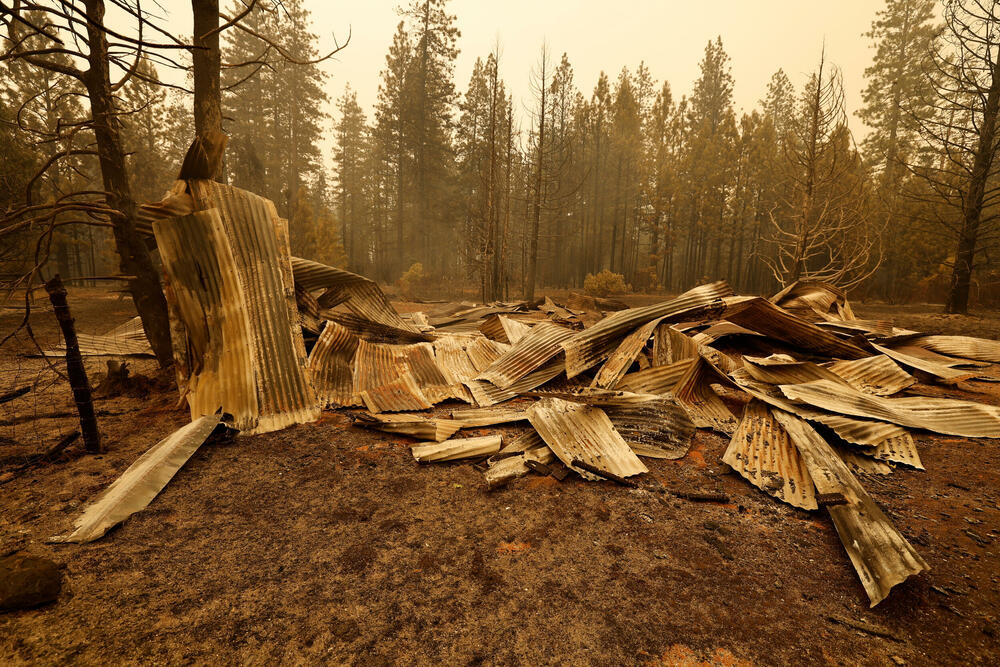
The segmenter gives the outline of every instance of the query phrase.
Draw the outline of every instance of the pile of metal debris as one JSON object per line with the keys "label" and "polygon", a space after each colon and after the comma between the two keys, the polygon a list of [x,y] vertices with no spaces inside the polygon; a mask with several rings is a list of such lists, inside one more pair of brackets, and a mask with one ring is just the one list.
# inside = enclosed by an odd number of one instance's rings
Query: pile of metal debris
{"label": "pile of metal debris", "polygon": [[[725,282],[708,283],[662,303],[639,307],[577,295],[565,303],[437,304],[423,312],[397,313],[374,282],[349,272],[289,256],[287,226],[268,200],[231,186],[198,179],[180,181],[165,201],[145,209],[163,261],[180,389],[191,411],[192,427],[156,445],[82,516],[68,542],[94,539],[123,517],[148,503],[220,421],[244,434],[260,433],[315,419],[324,408],[351,408],[357,426],[414,437],[413,457],[422,462],[483,459],[486,484],[492,488],[531,471],[572,471],[584,479],[621,481],[648,471],[641,458],[677,459],[686,455],[695,429],[711,429],[731,439],[723,460],[752,484],[780,501],[808,510],[827,509],[874,607],[897,584],[929,567],[864,490],[853,471],[888,474],[894,465],[923,468],[910,429],[970,437],[1000,438],[1000,408],[967,401],[914,395],[913,384],[1000,380],[1000,341],[928,334],[894,328],[889,322],[856,319],[844,294],[832,285],[801,280],[770,298],[736,296]],[[516,423],[503,434],[461,438],[461,430]]]}

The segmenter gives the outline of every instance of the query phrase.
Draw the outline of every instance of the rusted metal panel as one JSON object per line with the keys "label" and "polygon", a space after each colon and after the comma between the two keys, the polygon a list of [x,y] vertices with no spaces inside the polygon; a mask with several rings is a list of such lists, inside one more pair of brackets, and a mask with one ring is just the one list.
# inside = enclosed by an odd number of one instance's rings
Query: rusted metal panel
{"label": "rusted metal panel", "polygon": [[481,336],[474,336],[465,344],[465,350],[468,357],[472,364],[478,371],[472,377],[484,371],[492,365],[496,360],[510,349],[509,345],[497,342]]}
{"label": "rusted metal panel", "polygon": [[501,314],[492,314],[486,318],[478,328],[486,337],[499,342],[507,344],[514,344],[531,330],[531,326],[511,317]]}
{"label": "rusted metal panel", "polygon": [[[547,464],[553,462],[556,458],[551,449],[539,439],[540,445],[524,449],[522,454],[501,459],[491,464],[484,474],[485,480],[488,488],[495,489],[516,478],[526,475],[530,470],[527,461],[533,461],[538,463]],[[536,432],[530,431],[537,437]]]}
{"label": "rusted metal panel", "polygon": [[930,567],[898,531],[870,497],[830,445],[804,421],[784,411],[775,411],[774,416],[784,428],[801,454],[818,493],[825,494],[841,493],[847,499],[844,504],[827,506],[841,540],[859,576],[873,607],[888,595],[892,587]]}
{"label": "rusted metal panel", "polygon": [[810,406],[797,404],[785,398],[778,387],[754,380],[742,370],[731,374],[741,388],[750,395],[775,407],[796,415],[808,421],[828,427],[844,440],[850,443],[863,446],[874,446],[890,438],[906,436],[906,430],[895,424],[851,417],[824,411]]}
{"label": "rusted metal panel", "polygon": [[[250,341],[253,363],[250,367],[257,387],[259,414],[256,425],[251,432],[266,432],[318,418],[318,401],[307,377],[305,348],[298,326],[287,239],[287,232],[271,201],[240,189],[211,181],[191,180],[188,184],[198,210],[216,209],[236,267],[235,275],[245,302],[250,329]],[[157,224],[157,230],[163,230],[170,222]]]}
{"label": "rusted metal panel", "polygon": [[360,396],[366,407],[373,415],[382,412],[401,412],[430,409],[433,405],[423,393],[414,378],[411,372],[405,372],[392,381],[360,391]]}
{"label": "rusted metal panel", "polygon": [[328,310],[324,310],[320,313],[330,320],[336,322],[364,340],[375,343],[403,344],[433,341],[435,336],[425,333],[417,333],[370,320],[354,313]]}
{"label": "rusted metal panel", "polygon": [[100,538],[111,528],[148,505],[211,434],[220,422],[220,416],[213,414],[198,418],[157,443],[136,460],[128,469],[98,497],[88,505],[74,523],[74,530],[71,534],[51,537],[50,542],[86,543]]}
{"label": "rusted metal panel", "polygon": [[560,343],[574,336],[573,330],[549,322],[537,324],[507,352],[499,357],[491,366],[480,374],[476,379],[490,382],[500,389],[507,389],[517,381],[540,368],[559,354],[562,350]]}
{"label": "rusted metal panel", "polygon": [[624,376],[635,361],[658,325],[661,320],[655,319],[641,326],[624,338],[615,350],[608,358],[595,376],[591,386],[601,388],[614,387],[620,379]]}
{"label": "rusted metal panel", "polygon": [[542,389],[537,391],[529,392],[530,396],[549,397],[567,401],[602,407],[616,406],[621,407],[636,405],[660,399],[660,396],[652,394],[642,394],[625,391],[588,387],[583,387],[560,389]]}
{"label": "rusted metal panel", "polygon": [[469,408],[451,411],[451,418],[461,422],[463,428],[479,427],[516,422],[528,419],[525,412],[521,410],[490,408]]}
{"label": "rusted metal panel", "polygon": [[739,474],[766,493],[791,505],[809,510],[818,509],[815,494],[815,488],[800,454],[781,425],[777,422],[770,407],[760,400],[754,399],[747,404],[742,419],[731,440],[722,460]]}
{"label": "rusted metal panel", "polygon": [[444,334],[436,339],[433,344],[435,359],[438,365],[447,376],[455,382],[465,382],[475,377],[479,372],[466,350],[466,346],[472,342],[472,337],[454,334]]}
{"label": "rusted metal panel", "polygon": [[695,425],[700,428],[710,428],[726,435],[732,435],[737,426],[737,419],[709,385],[722,379],[719,373],[704,359],[698,358],[687,370],[672,390],[673,397],[685,408]]}
{"label": "rusted metal panel", "polygon": [[374,281],[354,273],[302,258],[292,258],[291,263],[295,280],[309,291],[326,290],[319,302],[328,307],[340,303],[356,314],[368,320],[399,329],[420,333],[415,325],[405,320],[392,308],[381,289]]}
{"label": "rusted metal panel", "polygon": [[871,394],[882,396],[888,396],[899,392],[915,383],[916,379],[907,373],[890,358],[884,355],[877,355],[863,359],[847,361],[836,361],[825,365],[828,369],[860,391]]}
{"label": "rusted metal panel", "polygon": [[566,357],[567,375],[570,379],[607,358],[615,349],[624,335],[653,320],[659,319],[667,323],[700,318],[723,312],[724,306],[720,299],[733,295],[729,285],[722,281],[697,287],[672,300],[649,306],[619,311],[584,330],[562,344]]}
{"label": "rusted metal panel", "polygon": [[615,389],[643,394],[666,394],[670,393],[683,376],[695,362],[695,359],[683,359],[665,366],[655,366],[651,368],[626,375],[616,384]]}
{"label": "rusted metal panel", "polygon": [[512,399],[552,380],[561,374],[564,369],[564,361],[560,358],[555,358],[547,364],[523,377],[504,389],[500,389],[493,383],[475,378],[464,383],[469,389],[476,403],[481,407],[486,407]]}
{"label": "rusted metal panel", "polygon": [[873,348],[897,362],[907,367],[930,374],[940,381],[947,383],[953,383],[975,377],[978,373],[966,371],[957,370],[942,363],[913,355],[900,350],[871,343]]}
{"label": "rusted metal panel", "polygon": [[844,292],[833,284],[815,280],[798,280],[787,286],[771,298],[771,302],[787,310],[813,314],[827,320],[846,321],[855,319],[854,315]]}
{"label": "rusted metal panel", "polygon": [[840,339],[836,335],[786,311],[764,299],[755,297],[743,298],[727,299],[728,306],[720,318],[735,323],[769,337],[795,346],[799,348],[842,359],[855,359],[870,356],[868,352],[849,342]]}
{"label": "rusted metal panel", "polygon": [[844,462],[852,471],[867,474],[887,475],[892,473],[892,467],[882,461],[877,460],[865,452],[848,445],[832,445],[834,449]]}
{"label": "rusted metal panel", "polygon": [[327,322],[309,355],[309,367],[314,388],[323,407],[360,405],[358,397],[354,389],[354,357],[359,344],[358,337],[336,322]]}
{"label": "rusted metal panel", "polygon": [[255,341],[245,292],[217,210],[210,209],[179,218],[154,222],[154,228],[167,279],[167,293],[174,323],[180,333],[175,341],[175,367],[179,390],[188,403],[192,420],[223,410],[233,417],[232,426],[242,432],[256,429],[261,414],[260,395],[262,390],[255,375],[256,364]]}
{"label": "rusted metal panel", "polygon": [[420,390],[430,403],[435,404],[450,398],[470,402],[472,398],[467,389],[447,372],[439,366],[435,358],[434,349],[428,342],[402,346],[394,346],[394,351],[397,356],[397,364],[402,368],[406,368],[412,375]]}
{"label": "rusted metal panel", "polygon": [[670,459],[679,459],[686,455],[690,447],[695,428],[686,410],[675,401],[668,398],[656,397],[652,400],[628,405],[607,406],[603,408],[616,430],[637,455],[653,458]]}
{"label": "rusted metal panel", "polygon": [[362,413],[354,417],[355,425],[371,429],[392,433],[405,435],[424,440],[434,440],[440,442],[446,440],[461,428],[462,423],[449,419],[436,419],[414,414],[379,414],[375,415]]}
{"label": "rusted metal panel", "polygon": [[887,438],[875,444],[872,456],[877,459],[906,465],[920,470],[924,469],[919,456],[914,439],[910,433],[906,432],[903,435]]}
{"label": "rusted metal panel", "polygon": [[501,435],[488,435],[480,437],[450,439],[440,442],[435,441],[422,443],[412,446],[411,452],[415,460],[422,463],[451,461],[455,460],[485,456],[498,452],[501,446]]}
{"label": "rusted metal panel", "polygon": [[790,384],[799,384],[817,380],[827,380],[840,384],[848,385],[846,380],[831,370],[810,362],[803,362],[797,361],[785,355],[775,355],[765,358],[743,356],[743,364],[746,372],[756,380],[773,385]]}
{"label": "rusted metal panel", "polygon": [[529,420],[534,428],[561,461],[586,479],[600,481],[599,477],[572,465],[576,459],[623,478],[649,471],[614,428],[608,417],[601,409],[551,398],[543,398],[530,407],[527,412]]}
{"label": "rusted metal panel", "polygon": [[903,426],[958,436],[1000,438],[1000,408],[961,400],[923,397],[887,398],[870,395],[826,381],[816,381],[798,385],[783,385],[779,388],[787,398],[834,412],[885,421]]}
{"label": "rusted metal panel", "polygon": [[911,344],[943,354],[986,362],[1000,363],[1000,341],[964,336],[934,335],[927,335],[912,339]]}

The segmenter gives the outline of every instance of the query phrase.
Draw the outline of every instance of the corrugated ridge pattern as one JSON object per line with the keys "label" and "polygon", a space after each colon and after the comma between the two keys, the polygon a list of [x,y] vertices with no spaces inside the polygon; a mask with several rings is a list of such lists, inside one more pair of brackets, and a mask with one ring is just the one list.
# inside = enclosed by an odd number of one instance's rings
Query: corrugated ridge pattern
{"label": "corrugated ridge pattern", "polygon": [[615,429],[637,455],[655,458],[672,459],[682,458],[689,450],[695,427],[684,409],[673,400],[660,398],[642,403],[625,406],[610,406],[603,408]]}
{"label": "corrugated ridge pattern", "polygon": [[854,359],[870,356],[868,352],[839,338],[834,334],[781,309],[765,299],[755,297],[735,302],[727,309],[722,318],[764,335],[796,346],[806,350],[813,350],[834,357],[846,359]]}
{"label": "corrugated ridge pattern", "polygon": [[705,315],[714,310],[722,311],[724,306],[720,299],[734,294],[728,284],[724,280],[694,288],[672,300],[648,306],[619,311],[577,334],[562,344],[566,357],[567,376],[572,378],[610,355],[618,344],[622,334],[633,330],[654,319],[662,318],[668,322]]}
{"label": "corrugated ridge pattern", "polygon": [[205,208],[216,206],[230,244],[247,301],[256,364],[258,397],[261,416],[253,433],[267,432],[315,419],[319,413],[318,402],[306,376],[306,357],[301,336],[293,336],[296,314],[293,285],[284,285],[285,272],[281,265],[290,261],[286,250],[280,242],[286,235],[279,234],[276,228],[280,223],[272,202],[248,192],[210,181],[189,181],[197,203]]}
{"label": "corrugated ridge pattern", "polygon": [[803,458],[818,492],[823,494],[842,493],[848,500],[847,504],[827,506],[842,542],[874,606],[886,597],[893,586],[930,567],[899,532],[866,492],[833,449],[804,421],[782,411],[775,411],[775,417],[788,433]]}
{"label": "corrugated ridge pattern", "polygon": [[[183,217],[154,223],[154,228],[168,283],[167,294],[184,330],[184,340],[175,342],[185,345],[176,363],[179,385],[188,403],[193,420],[221,409],[233,416],[233,426],[242,431],[251,431],[258,426],[260,414],[260,390],[256,376],[253,331],[243,282],[217,209],[209,209]],[[190,351],[192,367],[186,367],[182,361]]]}
{"label": "corrugated ridge pattern", "polygon": [[291,260],[295,281],[308,290],[325,289],[338,290],[349,297],[344,305],[359,316],[392,327],[418,333],[417,327],[402,318],[391,306],[381,289],[374,281],[354,273],[302,258],[293,257]]}
{"label": "corrugated ridge pattern", "polygon": [[322,406],[327,407],[332,405],[347,406],[358,405],[353,382],[354,357],[359,344],[359,338],[336,322],[328,321],[315,344],[309,356],[309,366],[313,383]]}
{"label": "corrugated ridge pattern", "polygon": [[615,389],[637,393],[660,394],[669,394],[694,362],[694,359],[683,359],[664,366],[658,366],[626,375],[615,385]]}
{"label": "corrugated ridge pattern", "polygon": [[471,392],[476,403],[481,407],[487,407],[516,397],[548,382],[562,373],[564,369],[563,359],[555,358],[547,364],[523,377],[505,389],[500,389],[490,382],[483,380],[474,379],[464,382]]}
{"label": "corrugated ridge pattern", "polygon": [[508,351],[495,360],[491,366],[480,374],[476,379],[490,382],[500,389],[506,389],[522,378],[541,367],[562,351],[561,343],[574,336],[574,331],[546,321],[535,326]]}
{"label": "corrugated ridge pattern", "polygon": [[820,408],[840,413],[875,419],[950,435],[1000,438],[1000,408],[959,400],[921,397],[903,398],[886,398],[868,395],[823,380],[800,385],[783,385],[779,388],[789,399],[802,401]]}
{"label": "corrugated ridge pattern", "polygon": [[877,355],[871,357],[855,360],[833,362],[827,365],[830,370],[853,386],[857,390],[875,395],[888,396],[899,392],[915,383],[916,379],[907,373],[889,357],[884,355]]}
{"label": "corrugated ridge pattern", "polygon": [[944,354],[987,362],[1000,363],[1000,341],[966,336],[929,335],[913,339],[913,344]]}
{"label": "corrugated ridge pattern", "polygon": [[770,408],[760,400],[754,399],[747,404],[741,421],[733,435],[722,460],[753,485],[772,496],[791,505],[809,510],[818,509],[814,486],[804,462],[782,426],[773,418]]}
{"label": "corrugated ridge pattern", "polygon": [[575,458],[596,467],[622,477],[648,472],[646,468],[614,428],[609,418],[600,408],[566,402],[558,399],[545,398],[532,405],[527,412],[529,420],[534,428],[561,461],[588,479],[601,479],[571,465]]}

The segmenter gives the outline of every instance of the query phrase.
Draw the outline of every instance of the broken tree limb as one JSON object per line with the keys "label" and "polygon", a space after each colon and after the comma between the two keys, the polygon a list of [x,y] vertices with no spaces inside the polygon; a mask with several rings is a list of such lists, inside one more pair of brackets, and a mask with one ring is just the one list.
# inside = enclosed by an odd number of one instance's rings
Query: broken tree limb
{"label": "broken tree limb", "polygon": [[65,342],[66,350],[65,356],[69,381],[80,420],[80,424],[86,450],[92,453],[100,453],[102,449],[100,435],[93,404],[90,386],[80,351],[74,323],[67,301],[67,293],[58,274],[45,284],[51,302]]}

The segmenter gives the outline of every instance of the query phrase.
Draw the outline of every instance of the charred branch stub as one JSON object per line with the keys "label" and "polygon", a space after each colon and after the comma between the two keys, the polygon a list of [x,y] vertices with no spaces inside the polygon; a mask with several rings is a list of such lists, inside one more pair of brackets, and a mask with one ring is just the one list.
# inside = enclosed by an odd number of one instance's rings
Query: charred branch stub
{"label": "charred branch stub", "polygon": [[54,309],[55,315],[63,334],[66,350],[65,356],[69,381],[79,416],[81,429],[86,450],[92,453],[99,453],[103,450],[92,398],[90,385],[83,362],[74,323],[67,301],[67,293],[59,276],[55,275],[45,286]]}

